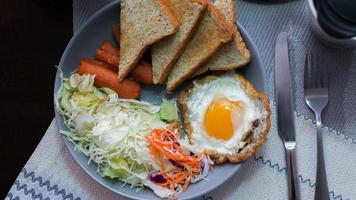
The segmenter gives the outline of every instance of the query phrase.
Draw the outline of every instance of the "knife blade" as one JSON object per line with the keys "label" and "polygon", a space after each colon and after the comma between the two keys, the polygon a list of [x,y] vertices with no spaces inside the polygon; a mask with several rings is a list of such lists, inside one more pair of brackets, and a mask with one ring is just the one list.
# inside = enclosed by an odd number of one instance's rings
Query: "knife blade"
{"label": "knife blade", "polygon": [[285,148],[286,156],[287,171],[288,181],[288,199],[293,200],[300,200],[299,190],[297,169],[296,160],[296,147],[293,103],[291,81],[290,76],[290,72],[288,44],[288,34],[285,32],[281,32],[277,37],[275,51],[275,89],[277,109],[277,115],[278,133],[283,142]]}
{"label": "knife blade", "polygon": [[283,141],[295,141],[295,130],[293,108],[292,94],[291,87],[291,83],[289,65],[289,55],[287,38],[288,36],[286,32],[281,32],[277,37],[275,53],[275,77],[276,97],[278,120],[278,132]]}

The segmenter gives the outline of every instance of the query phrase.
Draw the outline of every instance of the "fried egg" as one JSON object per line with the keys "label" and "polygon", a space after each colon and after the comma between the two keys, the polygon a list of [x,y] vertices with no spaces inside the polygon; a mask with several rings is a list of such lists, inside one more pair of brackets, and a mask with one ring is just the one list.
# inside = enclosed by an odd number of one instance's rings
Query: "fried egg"
{"label": "fried egg", "polygon": [[216,163],[222,163],[228,160],[232,162],[239,162],[245,160],[253,154],[265,140],[267,134],[270,126],[270,111],[268,97],[262,93],[258,93],[249,82],[240,75],[230,74],[226,74],[221,76],[209,76],[200,80],[194,81],[192,88],[182,93],[179,99],[179,101],[183,108],[185,129],[187,132],[191,143],[196,146],[199,150],[209,155],[214,159]]}

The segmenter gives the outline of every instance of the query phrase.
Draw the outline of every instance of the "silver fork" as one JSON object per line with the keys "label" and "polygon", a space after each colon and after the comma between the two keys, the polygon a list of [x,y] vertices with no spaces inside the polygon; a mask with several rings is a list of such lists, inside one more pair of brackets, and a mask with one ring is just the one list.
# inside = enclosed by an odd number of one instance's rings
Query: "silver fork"
{"label": "silver fork", "polygon": [[325,168],[323,148],[322,128],[321,117],[322,112],[328,103],[328,74],[326,68],[320,66],[316,57],[311,54],[307,54],[306,58],[304,76],[304,91],[305,99],[306,103],[311,110],[313,110],[316,118],[317,132],[317,167],[315,196],[314,199],[317,200],[329,200],[329,193],[326,173]]}

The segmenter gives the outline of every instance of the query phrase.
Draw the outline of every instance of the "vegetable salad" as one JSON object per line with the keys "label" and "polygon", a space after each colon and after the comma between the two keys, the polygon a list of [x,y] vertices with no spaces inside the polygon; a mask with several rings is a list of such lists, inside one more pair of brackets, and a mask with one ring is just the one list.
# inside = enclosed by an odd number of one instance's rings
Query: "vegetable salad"
{"label": "vegetable salad", "polygon": [[209,159],[195,151],[181,132],[178,125],[178,118],[177,109],[174,101],[164,100],[160,107],[149,103],[130,99],[123,99],[118,97],[117,93],[107,88],[98,88],[94,86],[95,75],[85,75],[73,74],[69,79],[64,79],[56,97],[56,107],[58,112],[63,115],[68,130],[60,130],[75,146],[78,150],[84,153],[89,159],[97,164],[100,175],[113,179],[118,179],[134,187],[141,187],[146,186],[150,188],[161,198],[172,197],[177,193],[185,191],[190,183],[203,179],[208,173],[211,163]]}

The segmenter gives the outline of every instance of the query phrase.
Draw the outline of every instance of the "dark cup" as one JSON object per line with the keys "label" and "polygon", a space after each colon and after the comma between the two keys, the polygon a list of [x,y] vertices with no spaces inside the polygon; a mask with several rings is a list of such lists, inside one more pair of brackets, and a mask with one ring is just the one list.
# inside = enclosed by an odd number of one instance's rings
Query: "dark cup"
{"label": "dark cup", "polygon": [[327,0],[327,1],[332,9],[341,17],[350,22],[355,23],[356,23],[356,1],[354,0]]}
{"label": "dark cup", "polygon": [[[320,40],[331,46],[339,48],[356,48],[356,25],[354,15],[356,15],[356,7],[354,10],[353,6],[356,6],[356,0],[308,0],[308,4],[310,16],[311,24],[313,30]],[[338,14],[343,12],[343,15]]]}

